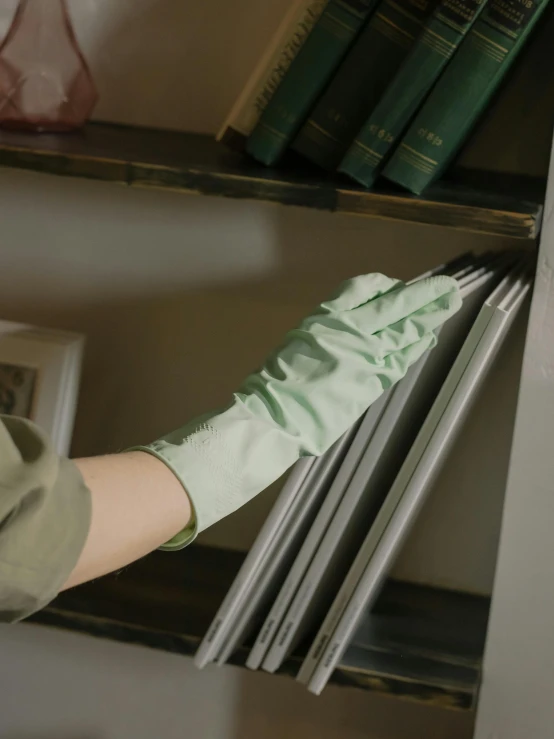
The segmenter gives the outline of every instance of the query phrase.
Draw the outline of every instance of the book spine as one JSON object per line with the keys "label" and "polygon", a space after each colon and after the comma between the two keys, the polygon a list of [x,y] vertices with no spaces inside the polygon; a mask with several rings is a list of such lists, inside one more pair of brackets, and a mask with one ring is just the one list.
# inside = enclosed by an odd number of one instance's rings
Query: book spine
{"label": "book spine", "polygon": [[336,169],[360,128],[379,100],[418,36],[434,5],[434,0],[381,0],[380,4],[341,65],[329,86],[318,102],[293,144],[293,149],[311,161],[328,170]]}
{"label": "book spine", "polygon": [[358,134],[340,165],[339,170],[368,188],[373,184],[396,142],[410,123],[420,106],[484,7],[485,0],[441,0],[425,27],[415,46],[405,60],[394,79]]}
{"label": "book spine", "polygon": [[324,11],[281,81],[246,143],[246,152],[265,165],[275,164],[285,151],[354,39],[369,15],[376,0],[330,0]]}
{"label": "book spine", "polygon": [[215,139],[241,151],[247,139],[253,130],[280,82],[326,7],[328,0],[295,0],[273,37],[270,44],[234,105],[217,135]]}
{"label": "book spine", "polygon": [[489,0],[483,12],[466,37],[413,122],[384,170],[384,176],[416,194],[420,193],[441,174],[461,145],[480,116],[525,42],[532,29],[539,19],[549,0]]}

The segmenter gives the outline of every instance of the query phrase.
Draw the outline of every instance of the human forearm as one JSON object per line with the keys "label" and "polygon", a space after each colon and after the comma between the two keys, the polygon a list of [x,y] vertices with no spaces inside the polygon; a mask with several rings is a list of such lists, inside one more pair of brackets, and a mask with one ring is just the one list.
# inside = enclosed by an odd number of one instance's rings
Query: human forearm
{"label": "human forearm", "polygon": [[85,546],[74,569],[63,588],[69,588],[121,568],[149,553],[170,539],[189,524],[191,517],[191,506],[187,495],[179,481],[164,464],[151,455],[139,451],[117,455],[80,459],[76,463],[91,494],[92,500],[92,519]]}

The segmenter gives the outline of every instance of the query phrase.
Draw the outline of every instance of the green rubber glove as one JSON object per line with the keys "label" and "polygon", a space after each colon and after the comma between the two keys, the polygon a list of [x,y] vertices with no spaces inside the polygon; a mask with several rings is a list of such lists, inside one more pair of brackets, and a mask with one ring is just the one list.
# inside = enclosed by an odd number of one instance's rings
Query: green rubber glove
{"label": "green rubber glove", "polygon": [[435,330],[458,310],[461,304],[457,283],[448,276],[433,277],[408,285],[379,274],[370,274],[346,281],[336,296],[324,303],[296,329],[288,333],[282,346],[271,355],[262,369],[248,377],[225,409],[207,415],[141,449],[154,455],[169,466],[182,483],[190,498],[195,514],[195,524],[170,541],[164,548],[177,549],[189,543],[196,534],[243,505],[277,479],[302,456],[322,454],[359,418],[384,390],[402,378],[410,366],[436,343]]}

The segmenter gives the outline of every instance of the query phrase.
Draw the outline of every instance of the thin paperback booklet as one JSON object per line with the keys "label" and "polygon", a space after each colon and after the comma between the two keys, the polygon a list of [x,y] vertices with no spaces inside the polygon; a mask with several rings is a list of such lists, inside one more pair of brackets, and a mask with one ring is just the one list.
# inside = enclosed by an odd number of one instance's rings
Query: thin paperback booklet
{"label": "thin paperback booklet", "polygon": [[505,277],[484,304],[462,349],[388,495],[386,500],[325,620],[298,678],[307,684],[310,691],[319,694],[327,682],[353,635],[357,625],[366,610],[371,607],[400,548],[414,522],[432,484],[476,397],[477,392],[530,289],[530,280],[526,271],[518,267]]}

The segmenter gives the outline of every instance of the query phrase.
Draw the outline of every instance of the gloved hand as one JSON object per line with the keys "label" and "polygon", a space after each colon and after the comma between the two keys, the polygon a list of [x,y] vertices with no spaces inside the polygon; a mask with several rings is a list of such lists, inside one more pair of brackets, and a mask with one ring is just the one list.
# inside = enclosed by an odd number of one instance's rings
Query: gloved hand
{"label": "gloved hand", "polygon": [[240,507],[278,478],[300,457],[322,454],[346,431],[387,388],[402,378],[410,366],[437,342],[433,332],[462,306],[457,284],[452,278],[440,275],[407,285],[379,274],[370,274],[347,281],[332,299],[325,302],[296,329],[288,333],[282,346],[271,355],[262,369],[247,378],[225,409],[207,415],[141,449],[154,455],[166,464],[181,481],[189,496],[195,513],[195,525],[170,541],[164,548],[175,549],[186,545],[199,532]]}

